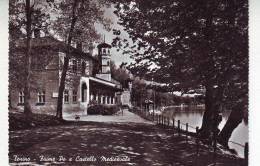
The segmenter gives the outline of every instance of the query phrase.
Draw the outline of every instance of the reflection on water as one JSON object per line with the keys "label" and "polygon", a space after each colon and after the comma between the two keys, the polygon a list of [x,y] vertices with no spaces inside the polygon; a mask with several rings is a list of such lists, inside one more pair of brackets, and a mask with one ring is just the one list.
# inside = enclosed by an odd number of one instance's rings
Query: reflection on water
{"label": "reflection on water", "polygon": [[[183,123],[185,124],[187,123],[195,128],[196,126],[201,127],[202,123],[202,119],[205,107],[200,107],[192,106],[190,107],[169,107],[165,109],[163,115],[168,117],[173,118],[176,120],[180,120],[182,124]],[[230,141],[231,141],[244,145],[246,141],[247,143],[248,141],[248,122],[247,118],[244,118],[241,124],[234,130],[230,139]],[[220,131],[224,126],[230,114],[230,111],[226,110],[222,112],[222,120],[219,126]],[[244,148],[238,145],[232,144],[234,143],[229,143],[230,148],[231,148],[235,149],[240,157],[244,157]],[[189,131],[195,132],[195,129],[189,127]],[[180,127],[185,128],[184,124]]]}

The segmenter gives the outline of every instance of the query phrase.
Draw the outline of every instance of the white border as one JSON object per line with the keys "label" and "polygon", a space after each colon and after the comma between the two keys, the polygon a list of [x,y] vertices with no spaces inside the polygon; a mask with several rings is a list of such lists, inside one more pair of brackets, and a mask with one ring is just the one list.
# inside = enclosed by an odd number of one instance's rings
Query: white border
{"label": "white border", "polygon": [[0,74],[1,78],[0,85],[0,93],[1,91],[0,100],[0,134],[1,138],[0,145],[0,161],[1,165],[8,165],[8,42],[8,0],[1,0],[0,3]]}
{"label": "white border", "polygon": [[[249,76],[250,92],[249,98],[250,102],[249,125],[249,152],[249,156],[250,166],[256,166],[260,164],[260,156],[259,158],[260,150],[260,134],[259,130],[260,120],[260,57],[260,6],[260,0],[249,0],[250,10],[249,34],[250,38],[250,52],[249,50],[250,58],[250,71]],[[1,92],[0,99],[1,108],[0,111],[0,134],[1,138],[0,145],[0,159],[1,165],[8,165],[8,0],[1,0],[0,3],[0,48],[0,54],[1,58],[0,63],[0,75],[1,73],[0,92]]]}
{"label": "white border", "polygon": [[249,165],[256,166],[260,164],[260,156],[259,158],[260,150],[260,134],[259,130],[260,120],[259,114],[260,115],[260,79],[260,57],[259,59],[260,53],[260,17],[260,1],[258,0],[249,0],[249,13],[249,53],[250,57],[249,66],[249,103],[250,101],[249,110]]}

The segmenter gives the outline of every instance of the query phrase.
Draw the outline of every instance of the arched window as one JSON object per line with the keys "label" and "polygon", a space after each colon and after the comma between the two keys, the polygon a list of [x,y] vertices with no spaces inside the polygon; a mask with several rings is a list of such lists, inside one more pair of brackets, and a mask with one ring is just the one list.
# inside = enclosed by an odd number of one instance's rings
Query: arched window
{"label": "arched window", "polygon": [[107,63],[108,67],[110,64],[108,59]]}
{"label": "arched window", "polygon": [[108,54],[110,54],[110,50],[108,48]]}
{"label": "arched window", "polygon": [[106,49],[103,49],[103,54],[106,54]]}

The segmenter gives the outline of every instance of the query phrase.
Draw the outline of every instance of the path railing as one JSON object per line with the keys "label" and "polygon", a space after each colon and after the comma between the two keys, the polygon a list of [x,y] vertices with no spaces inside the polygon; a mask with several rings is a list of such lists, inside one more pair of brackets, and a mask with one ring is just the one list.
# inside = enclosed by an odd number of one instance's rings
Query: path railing
{"label": "path railing", "polygon": [[[197,155],[199,155],[200,145],[201,140],[200,139],[199,128],[198,126],[196,127],[191,126],[187,123],[185,124],[180,121],[181,120],[176,120],[173,118],[170,119],[169,117],[161,115],[151,113],[139,110],[140,111],[134,112],[139,115],[145,119],[151,121],[156,122],[157,125],[163,128],[173,129],[173,135],[177,130],[178,136],[181,136],[181,133],[184,134],[185,138],[186,144],[188,144],[188,136],[192,134],[192,132],[195,137],[196,141],[196,151]],[[244,148],[244,160],[245,166],[248,166],[248,142],[245,143],[245,145],[242,145],[238,143],[231,141],[229,141],[229,142],[240,146]],[[217,139],[216,136],[213,140],[213,157],[214,165],[216,165],[217,153]],[[185,130],[184,128],[183,130],[181,125],[185,126]],[[188,130],[191,128],[193,131]],[[174,125],[177,124],[176,126]],[[195,130],[195,134],[194,132]]]}

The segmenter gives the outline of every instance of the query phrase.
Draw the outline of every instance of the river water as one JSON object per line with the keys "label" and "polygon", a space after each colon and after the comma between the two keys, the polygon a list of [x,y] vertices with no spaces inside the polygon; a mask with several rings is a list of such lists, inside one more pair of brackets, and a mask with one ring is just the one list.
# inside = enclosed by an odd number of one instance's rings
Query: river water
{"label": "river water", "polygon": [[[198,107],[194,106],[186,107],[176,107],[172,106],[174,107],[169,107],[165,109],[163,115],[168,117],[173,118],[176,120],[180,120],[181,123],[185,124],[187,123],[195,128],[197,127],[195,126],[201,127],[202,123],[202,120],[205,107]],[[248,123],[245,119],[240,124],[233,132],[231,137],[229,141],[232,141],[238,143],[244,146],[247,141],[248,143]],[[236,150],[238,153],[239,157],[244,157],[244,147],[237,145],[233,143],[229,142],[229,147]],[[222,120],[219,126],[220,131],[224,126],[230,114],[230,111],[226,111],[222,113]],[[189,131],[195,132],[195,129],[189,127]],[[186,126],[181,124],[181,127],[185,130]],[[174,125],[177,125],[176,121]]]}

